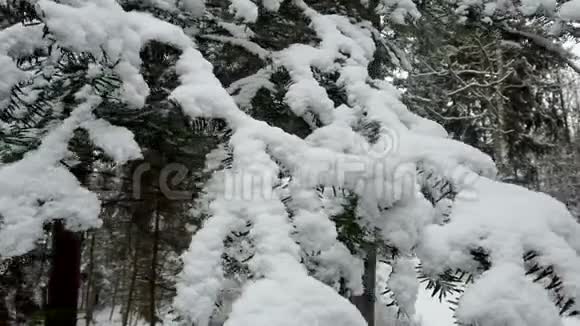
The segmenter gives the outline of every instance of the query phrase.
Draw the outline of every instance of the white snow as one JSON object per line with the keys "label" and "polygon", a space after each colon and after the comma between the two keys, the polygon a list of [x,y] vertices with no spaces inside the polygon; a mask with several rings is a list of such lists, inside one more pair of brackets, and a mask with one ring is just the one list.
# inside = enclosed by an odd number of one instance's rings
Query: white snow
{"label": "white snow", "polygon": [[580,1],[578,0],[572,0],[562,4],[560,7],[559,14],[560,17],[569,20],[580,20]]}
{"label": "white snow", "polygon": [[205,0],[183,0],[182,2],[182,6],[187,10],[194,16],[202,16],[205,10]]}
{"label": "white snow", "polygon": [[[547,293],[524,277],[523,254],[533,249],[543,265],[551,265],[562,280],[562,289],[569,297],[580,298],[580,227],[562,204],[546,195],[494,181],[496,169],[491,159],[480,151],[450,139],[442,126],[413,114],[401,103],[399,92],[386,81],[373,80],[366,71],[376,49],[373,37],[379,32],[367,23],[353,23],[346,17],[318,13],[301,0],[292,1],[309,20],[320,41],[314,45],[295,44],[274,54],[251,41],[252,33],[232,24],[222,25],[232,36],[200,36],[241,46],[265,60],[273,59],[272,66],[231,84],[227,91],[213,74],[213,68],[181,28],[138,11],[125,12],[114,0],[74,1],[75,6],[46,0],[37,1],[55,42],[74,51],[89,52],[98,58],[118,62],[114,69],[123,81],[122,99],[135,108],[142,107],[150,91],[141,74],[140,51],[147,42],[154,40],[170,44],[182,51],[176,66],[180,84],[170,95],[190,118],[207,117],[224,119],[234,132],[228,145],[234,150],[231,169],[215,171],[204,190],[209,216],[182,257],[185,266],[179,277],[173,306],[185,322],[208,326],[215,312],[215,303],[232,282],[222,271],[223,240],[233,231],[248,226],[253,257],[247,262],[253,278],[239,286],[241,294],[232,294],[233,303],[225,326],[272,325],[362,326],[366,324],[357,309],[334,289],[338,278],[345,277],[352,292],[361,293],[362,261],[337,240],[337,232],[330,218],[338,204],[318,197],[313,188],[321,184],[346,189],[359,196],[356,211],[365,227],[377,231],[377,237],[401,250],[388,283],[402,309],[412,316],[417,295],[417,281],[411,258],[415,252],[422,261],[424,271],[434,276],[448,269],[462,269],[476,274],[476,283],[468,289],[457,310],[460,321],[482,325],[555,326],[562,323]],[[62,217],[73,231],[99,226],[99,201],[59,162],[68,156],[67,146],[76,128],[85,128],[94,144],[120,163],[142,156],[131,132],[94,117],[91,111],[102,102],[87,86],[76,96],[82,103],[61,123],[55,123],[39,148],[18,162],[0,165],[0,216],[0,257],[19,255],[33,248],[45,222]],[[284,67],[292,78],[285,99],[293,113],[309,122],[314,132],[304,140],[253,118],[244,111],[260,88],[274,90],[270,76],[276,67]],[[0,101],[6,98],[13,84],[25,77],[12,62],[13,53],[31,51],[38,39],[25,39],[18,26],[0,33],[0,74]],[[447,199],[433,207],[417,189],[424,185],[435,195],[437,187],[416,174],[418,165],[460,190],[453,204]],[[395,24],[420,16],[412,0],[382,1],[382,9]],[[339,75],[338,85],[347,95],[347,103],[336,108],[312,70]],[[259,7],[250,0],[232,0],[230,9],[244,23],[256,22]],[[379,141],[372,145],[352,128],[362,119],[379,123]],[[492,268],[480,275],[469,250],[481,247],[488,251]],[[519,9],[525,13],[551,8],[553,2],[526,0]],[[194,16],[204,15],[204,0],[187,0],[180,4]],[[285,191],[277,189],[281,167],[293,177]],[[271,12],[279,9],[281,0],[262,0],[263,7]],[[207,169],[215,169],[223,148],[210,154]],[[574,20],[575,1],[559,12]],[[460,1],[459,12],[482,1]],[[287,207],[282,200],[287,193],[293,196]],[[88,72],[93,77],[100,73],[97,65]],[[313,114],[321,121],[321,127],[309,119]],[[443,213],[450,213],[449,222],[443,224]],[[26,29],[35,38],[39,31]],[[391,311],[381,311],[386,319]],[[504,8],[498,5],[487,10]]]}
{"label": "white snow", "polygon": [[258,15],[258,8],[256,4],[250,0],[231,0],[230,11],[234,13],[236,18],[242,19],[245,23],[253,23],[257,21]]}
{"label": "white snow", "polygon": [[416,275],[415,266],[416,265],[414,260],[409,258],[401,257],[395,261],[392,267],[392,271],[387,282],[387,286],[393,293],[393,295],[400,309],[408,316],[414,317],[415,313],[415,302],[416,304],[419,288],[419,282]]}
{"label": "white snow", "polygon": [[533,283],[524,276],[525,272],[523,268],[515,264],[502,264],[486,272],[478,279],[476,283],[468,287],[461,299],[456,314],[458,320],[464,323],[485,326],[509,325],[526,326],[561,326],[562,322],[557,309],[541,285]]}
{"label": "white snow", "polygon": [[3,76],[0,80],[0,110],[2,110],[9,98],[10,92],[13,86],[29,77],[30,73],[20,70],[15,64],[14,59],[22,56],[31,55],[37,47],[41,47],[47,43],[42,38],[42,30],[40,25],[36,26],[25,26],[21,24],[16,24],[0,31],[0,76]]}
{"label": "white snow", "polygon": [[264,7],[268,10],[272,12],[276,12],[279,10],[281,3],[285,0],[261,0]]}
{"label": "white snow", "polygon": [[87,130],[91,141],[97,146],[103,149],[105,153],[115,160],[118,163],[122,164],[128,162],[126,161],[142,158],[141,149],[135,140],[132,132],[125,128],[112,125],[104,119],[92,119],[82,123],[81,127]]}
{"label": "white snow", "polygon": [[103,1],[95,3],[88,3],[80,7],[74,7],[63,4],[59,4],[49,0],[41,0],[37,3],[45,15],[44,19],[52,34],[58,39],[61,44],[74,50],[91,52],[96,58],[102,58],[105,53],[111,62],[120,61],[115,67],[115,71],[123,81],[123,97],[128,103],[137,108],[142,108],[149,93],[149,89],[139,71],[141,63],[139,54],[141,49],[148,41],[157,40],[172,44],[180,48],[186,48],[192,46],[192,41],[186,36],[181,28],[166,22],[158,20],[149,14],[132,11],[127,13],[115,1]]}
{"label": "white snow", "polygon": [[236,81],[231,84],[228,88],[228,93],[232,95],[237,105],[241,108],[245,109],[250,107],[253,99],[259,90],[263,88],[271,92],[275,92],[275,85],[270,80],[272,73],[271,69],[263,68],[254,74]]}
{"label": "white snow", "polygon": [[[485,302],[487,296],[494,296],[494,300],[502,303],[505,314],[497,314],[490,325],[499,324],[501,319],[506,324],[537,325],[551,325],[559,319],[547,310],[539,310],[548,300],[546,295],[514,295],[514,290],[538,292],[530,282],[523,277],[523,255],[529,251],[537,252],[541,263],[552,266],[562,280],[563,285],[562,292],[573,298],[580,297],[580,259],[578,255],[580,251],[580,226],[573,218],[562,203],[543,193],[537,193],[515,185],[504,184],[481,177],[473,182],[459,193],[454,203],[449,224],[427,226],[417,252],[427,273],[439,274],[448,269],[459,269],[476,272],[477,265],[471,256],[469,250],[480,247],[488,250],[492,267],[470,290],[468,298]],[[473,304],[465,303],[461,316],[466,320],[481,320],[486,318],[484,311],[476,312]],[[548,320],[535,316],[536,324],[522,314],[514,316],[510,311],[520,309],[542,311]],[[484,284],[488,278],[493,286],[478,285],[480,281]]]}
{"label": "white snow", "polygon": [[91,110],[100,103],[100,97],[90,94],[86,88],[77,93],[77,98],[86,100],[83,104],[79,105],[66,120],[47,135],[38,149],[27,154],[22,160],[9,164],[0,165],[0,179],[2,183],[0,190],[0,216],[3,217],[0,230],[0,257],[4,258],[23,254],[34,248],[35,241],[43,235],[43,224],[53,219],[63,219],[66,223],[67,228],[74,230],[81,230],[100,226],[98,215],[100,211],[100,203],[95,194],[82,187],[77,179],[65,168],[59,165],[59,161],[68,154],[67,145],[75,129],[83,122],[91,118]]}
{"label": "white snow", "polygon": [[242,222],[228,206],[226,200],[220,199],[211,204],[210,210],[213,215],[193,237],[190,247],[182,257],[184,267],[179,278],[176,296],[173,303],[174,307],[187,319],[201,326],[208,325],[215,306],[215,302],[222,287],[224,280],[221,265],[221,260],[224,249],[223,244],[223,239]]}
{"label": "white snow", "polygon": [[378,12],[385,14],[387,14],[387,17],[396,24],[400,24],[402,25],[406,24],[407,18],[411,18],[412,21],[421,17],[421,15],[416,6],[414,2],[410,0],[381,0],[380,5],[377,9]]}

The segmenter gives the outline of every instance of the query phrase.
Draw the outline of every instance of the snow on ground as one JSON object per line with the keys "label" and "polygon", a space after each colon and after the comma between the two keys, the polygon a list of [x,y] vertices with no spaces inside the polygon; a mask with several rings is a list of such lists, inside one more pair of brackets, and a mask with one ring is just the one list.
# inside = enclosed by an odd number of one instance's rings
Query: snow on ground
{"label": "snow on ground", "polygon": [[[110,308],[106,308],[97,312],[95,312],[94,317],[95,322],[94,325],[97,326],[118,326],[122,325],[122,315],[118,306],[113,314],[112,318],[109,318],[110,314]],[[139,320],[135,323],[131,321],[131,326],[145,326],[149,324],[142,320]]]}

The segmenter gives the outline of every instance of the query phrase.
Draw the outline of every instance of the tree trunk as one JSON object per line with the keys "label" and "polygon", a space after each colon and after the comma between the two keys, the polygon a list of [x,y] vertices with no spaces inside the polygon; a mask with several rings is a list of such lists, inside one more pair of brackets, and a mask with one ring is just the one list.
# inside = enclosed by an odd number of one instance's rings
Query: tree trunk
{"label": "tree trunk", "polygon": [[155,215],[155,225],[153,243],[150,279],[150,326],[156,326],[156,315],[155,302],[157,273],[156,272],[158,256],[159,229],[160,216],[159,210],[158,206]]}
{"label": "tree trunk", "polygon": [[365,262],[365,271],[363,277],[363,281],[364,291],[362,295],[358,296],[352,296],[351,301],[357,308],[367,322],[368,326],[375,326],[375,297],[376,275],[376,265],[377,253],[375,244],[369,244],[367,247],[367,256]]}
{"label": "tree trunk", "polygon": [[[507,160],[507,147],[504,133],[505,131],[505,110],[504,105],[503,90],[499,84],[496,90],[495,89],[497,99],[496,106],[497,125],[494,131],[494,144],[496,165],[500,174],[507,172],[505,171]],[[503,58],[503,53],[500,45],[497,45],[496,49],[497,71],[498,78],[502,78],[505,73]]]}
{"label": "tree trunk", "polygon": [[135,243],[135,248],[133,257],[132,272],[127,301],[126,307],[123,315],[122,326],[127,326],[129,321],[129,315],[130,315],[133,296],[133,292],[134,292],[137,275],[138,267],[138,257],[137,253],[138,243],[138,238],[136,238]]}
{"label": "tree trunk", "polygon": [[120,280],[120,279],[124,277],[124,273],[122,273],[121,277],[117,277],[115,281],[115,284],[113,290],[111,304],[111,308],[109,316],[109,321],[111,321],[114,313],[116,302],[117,294],[119,286]]}
{"label": "tree trunk", "polygon": [[86,288],[85,299],[86,308],[85,311],[85,317],[86,321],[84,325],[89,326],[92,320],[93,316],[93,308],[94,300],[92,300],[92,290],[94,263],[94,255],[95,237],[94,232],[91,236],[91,240],[89,252],[89,262]]}
{"label": "tree trunk", "polygon": [[[558,86],[559,84],[558,91],[558,95],[563,116],[563,120],[565,129],[564,135],[566,144],[571,144],[571,135],[572,131],[570,128],[568,118],[569,120],[569,110],[567,107],[564,95],[561,76],[561,72],[557,72],[556,75]],[[556,109],[554,106],[553,110],[556,111]],[[557,115],[557,112],[554,113]]]}
{"label": "tree trunk", "polygon": [[81,248],[81,239],[79,235],[66,229],[63,222],[59,220],[54,222],[53,227],[52,241],[53,245],[52,252],[52,268],[50,274],[48,285],[48,298],[45,323],[45,326],[76,326],[77,316],[77,308],[80,284]]}
{"label": "tree trunk", "polygon": [[4,287],[0,287],[0,326],[7,326],[11,324],[12,324],[12,320],[8,303],[6,299],[8,294],[4,289]]}

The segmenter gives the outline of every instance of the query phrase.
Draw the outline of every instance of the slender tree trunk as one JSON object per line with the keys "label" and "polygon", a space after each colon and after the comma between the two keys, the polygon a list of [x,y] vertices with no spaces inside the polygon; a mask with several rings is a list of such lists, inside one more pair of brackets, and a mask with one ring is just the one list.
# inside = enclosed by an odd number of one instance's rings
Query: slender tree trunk
{"label": "slender tree trunk", "polygon": [[137,326],[139,321],[138,314],[136,313],[132,315],[132,324],[133,326]]}
{"label": "slender tree trunk", "polygon": [[377,249],[375,244],[369,244],[367,248],[367,256],[365,260],[365,271],[363,277],[364,294],[357,296],[352,296],[351,301],[359,310],[367,322],[368,326],[375,326],[375,297],[376,275],[376,269]]}
{"label": "slender tree trunk", "polygon": [[5,287],[0,287],[0,326],[7,326],[11,324],[12,320],[8,303],[6,299],[8,294],[6,290],[5,292]]}
{"label": "slender tree trunk", "polygon": [[156,326],[156,320],[155,297],[156,293],[157,269],[158,252],[159,232],[159,225],[160,219],[159,208],[158,206],[155,215],[155,225],[153,243],[150,277],[150,326]]}
{"label": "slender tree trunk", "polygon": [[[495,100],[497,124],[494,133],[494,141],[496,165],[500,173],[505,173],[505,171],[507,160],[507,147],[504,133],[505,131],[505,105],[501,86],[498,85],[498,87],[495,91],[497,100]],[[505,73],[503,58],[503,53],[500,45],[498,44],[496,48],[496,52],[497,72],[498,78],[502,78]]]}
{"label": "slender tree trunk", "polygon": [[[569,144],[571,143],[571,135],[572,131],[570,130],[569,121],[569,114],[568,110],[564,96],[561,77],[560,72],[556,73],[557,82],[559,86],[558,93],[560,104],[561,110],[562,110],[564,126],[565,126],[565,131],[564,135],[566,143]],[[555,112],[555,107],[554,110]]]}
{"label": "slender tree trunk", "polygon": [[77,308],[80,284],[81,248],[81,239],[79,235],[66,229],[62,221],[55,221],[53,225],[52,244],[53,242],[52,255],[52,267],[48,284],[48,297],[45,326],[76,326],[77,314]]}
{"label": "slender tree trunk", "polygon": [[129,290],[126,307],[124,313],[123,317],[122,326],[125,326],[129,325],[129,316],[131,311],[131,307],[133,298],[133,294],[135,286],[137,276],[138,264],[138,258],[137,251],[139,239],[136,237],[135,244],[135,248],[133,258],[132,269],[131,282],[130,280]]}
{"label": "slender tree trunk", "polygon": [[121,277],[117,277],[115,281],[115,284],[113,290],[111,304],[111,308],[109,316],[109,321],[111,321],[113,316],[116,304],[117,293],[118,291],[120,280],[123,276],[124,278],[124,273],[122,273]]}
{"label": "slender tree trunk", "polygon": [[94,260],[94,255],[95,237],[94,232],[91,236],[91,241],[89,251],[89,262],[86,288],[85,299],[86,306],[85,307],[85,317],[86,321],[84,325],[89,326],[92,320],[93,316],[93,306],[94,300],[92,300],[92,288],[93,282]]}

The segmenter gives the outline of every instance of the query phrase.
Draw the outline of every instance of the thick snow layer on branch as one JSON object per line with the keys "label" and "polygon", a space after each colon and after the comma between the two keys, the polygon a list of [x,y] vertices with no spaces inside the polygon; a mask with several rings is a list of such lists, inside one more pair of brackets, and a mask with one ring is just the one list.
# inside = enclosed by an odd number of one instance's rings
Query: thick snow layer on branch
{"label": "thick snow layer on branch", "polygon": [[182,257],[184,266],[177,283],[177,294],[174,300],[173,304],[181,316],[185,316],[189,321],[201,326],[208,325],[215,306],[215,303],[224,281],[221,261],[224,250],[223,239],[243,221],[228,209],[229,203],[222,198],[212,203],[209,209],[213,215],[194,236],[189,248]]}
{"label": "thick snow layer on branch", "polygon": [[192,46],[192,41],[186,36],[181,28],[155,18],[149,14],[132,11],[127,13],[115,1],[101,1],[94,3],[86,3],[80,7],[74,7],[47,0],[40,0],[38,4],[44,16],[44,20],[50,31],[56,38],[60,44],[73,50],[91,52],[97,59],[105,56],[111,62],[120,61],[114,68],[123,81],[123,96],[128,103],[138,108],[142,107],[149,93],[149,89],[139,71],[141,65],[140,50],[147,42],[155,40],[168,43],[182,49]]}
{"label": "thick snow layer on branch", "polygon": [[[257,202],[248,201],[247,214],[253,225],[250,233],[256,248],[256,253],[249,263],[250,268],[256,276],[262,279],[248,285],[239,300],[234,304],[231,315],[225,325],[231,326],[254,325],[310,325],[330,326],[335,325],[366,325],[357,309],[328,286],[307,275],[306,270],[300,263],[299,247],[290,236],[292,229],[284,206],[279,198],[274,197],[270,199],[263,199]],[[258,178],[263,178],[262,173],[277,175],[277,167],[265,152],[255,152],[263,146],[261,141],[248,142],[246,137],[240,137],[244,143],[237,146],[237,155],[243,162],[248,157],[260,170],[253,171]]]}
{"label": "thick snow layer on branch", "polygon": [[382,236],[404,254],[411,254],[415,246],[419,241],[424,227],[429,224],[433,223],[434,211],[430,203],[422,196],[417,193],[417,196],[409,198],[389,209],[388,208],[383,217],[384,221],[380,228]]}
{"label": "thick snow layer on branch", "polygon": [[[54,219],[64,219],[68,228],[74,230],[81,230],[100,226],[98,215],[100,211],[100,204],[96,195],[81,187],[78,180],[66,169],[56,164],[68,153],[67,149],[68,143],[74,131],[84,121],[91,119],[91,110],[100,103],[100,98],[93,95],[87,95],[85,102],[76,108],[69,118],[50,132],[37,150],[27,154],[22,160],[10,164],[0,165],[0,179],[2,183],[0,190],[0,257],[7,257],[24,254],[33,248],[36,240],[42,236],[44,223]],[[79,93],[81,97],[86,96]]]}
{"label": "thick snow layer on branch", "polygon": [[273,93],[275,92],[275,85],[269,80],[273,72],[269,69],[264,68],[254,74],[236,81],[231,84],[228,88],[228,92],[232,95],[239,107],[244,109],[249,107],[253,99],[259,90],[263,88]]}
{"label": "thick snow layer on branch", "polygon": [[563,326],[562,321],[556,308],[544,288],[528,279],[524,276],[525,272],[522,266],[514,264],[502,264],[485,273],[472,285],[468,286],[460,301],[456,314],[458,321],[467,324],[486,326],[508,325],[521,326]]}
{"label": "thick snow layer on branch", "polygon": [[187,10],[194,16],[202,16],[205,10],[205,0],[183,0],[182,2],[182,6]]}
{"label": "thick snow layer on branch", "polygon": [[219,26],[224,29],[234,37],[238,39],[249,39],[255,36],[255,34],[248,26],[244,25],[238,25],[233,23],[223,22],[218,22]]}
{"label": "thick snow layer on branch", "polygon": [[286,279],[263,279],[250,284],[244,291],[241,298],[234,304],[230,319],[226,321],[225,326],[244,326],[248,325],[263,326],[277,325],[284,326],[309,325],[332,326],[362,326],[367,324],[355,307],[345,298],[341,297],[331,288],[310,277],[306,276],[305,272],[297,275],[288,274]]}
{"label": "thick snow layer on branch", "polygon": [[202,35],[203,38],[217,41],[241,47],[262,59],[266,59],[270,57],[271,54],[270,51],[266,50],[256,43],[248,40],[245,38],[240,39],[236,37],[231,37],[219,35]]}
{"label": "thick snow layer on branch", "polygon": [[[492,261],[496,258],[515,262],[519,262],[526,251],[535,250],[542,256],[550,254],[554,257],[555,268],[569,273],[573,279],[576,287],[580,286],[580,259],[574,255],[580,252],[580,226],[569,213],[564,205],[546,194],[534,192],[518,186],[493,181],[481,176],[468,185],[457,195],[449,223],[444,225],[434,225],[427,227],[421,251],[421,258],[425,266],[437,273],[441,273],[447,268],[461,268],[465,260],[469,260],[469,253],[465,248],[480,246],[490,251]],[[506,243],[513,244],[506,247]],[[574,271],[577,276],[573,276]]]}
{"label": "thick snow layer on branch", "polygon": [[555,10],[557,2],[554,0],[525,0],[521,2],[521,6],[520,4],[519,10],[525,15],[533,15],[539,11],[543,11],[548,14],[552,14]]}
{"label": "thick snow layer on branch", "polygon": [[[310,324],[329,325],[337,320],[345,320],[345,325],[360,325],[364,323],[358,311],[329,287],[309,277],[300,262],[299,248],[291,237],[292,228],[283,204],[273,191],[274,177],[278,175],[278,168],[265,151],[267,142],[273,152],[285,152],[287,158],[292,157],[290,167],[302,164],[300,156],[293,155],[293,151],[311,148],[297,137],[289,135],[280,130],[254,120],[238,109],[235,103],[212,73],[212,67],[195,49],[183,52],[176,69],[183,84],[173,92],[172,97],[181,103],[185,112],[193,117],[200,116],[212,116],[226,119],[235,130],[231,142],[234,152],[233,170],[227,172],[229,188],[222,189],[233,199],[227,202],[253,224],[250,233],[256,252],[249,265],[255,276],[265,278],[247,287],[240,299],[234,305],[227,325],[259,325],[266,322],[270,324],[278,311],[281,320],[289,322],[293,319],[303,320]],[[307,288],[311,291],[306,302],[298,300],[302,290]],[[205,270],[198,278],[211,279],[215,270]],[[206,309],[193,315],[211,314],[207,306],[197,305],[197,309]],[[228,225],[220,225],[222,234],[227,233]],[[329,305],[335,307],[330,315],[326,309]],[[298,148],[288,151],[297,143]],[[242,182],[241,188],[233,187]],[[197,250],[193,255],[197,255],[201,251]],[[195,289],[196,285],[192,283],[191,288]],[[184,303],[186,299],[178,299]]]}
{"label": "thick snow layer on branch", "polygon": [[25,26],[21,24],[16,24],[0,31],[0,111],[8,100],[12,87],[21,81],[27,78],[30,74],[19,69],[13,59],[15,59],[33,54],[34,50],[47,44],[42,38],[42,25],[30,26]]}
{"label": "thick snow layer on branch", "polygon": [[[288,206],[293,212],[292,221],[295,229],[293,237],[300,246],[303,252],[307,254],[305,258],[305,264],[314,270],[314,277],[328,284],[340,285],[341,277],[345,279],[347,288],[351,290],[353,294],[360,294],[363,290],[362,282],[363,268],[363,263],[361,259],[352,255],[346,246],[337,240],[338,235],[334,224],[329,218],[326,211],[322,206],[321,200],[313,189],[301,187],[298,183],[291,183],[289,195],[292,199]],[[315,256],[307,256],[313,252]]]}
{"label": "thick snow layer on branch", "polygon": [[213,73],[213,66],[196,50],[192,48],[184,50],[176,66],[176,70],[179,76],[181,83],[171,94],[171,98],[180,103],[185,113],[193,117],[210,117],[223,118],[236,128],[242,121],[249,121],[250,118],[240,111],[235,102],[223,87]]}
{"label": "thick snow layer on branch", "polygon": [[417,19],[421,17],[421,15],[416,6],[414,2],[410,0],[381,0],[378,8],[376,8],[379,13],[386,14],[388,19],[394,22],[394,23],[404,25],[406,22],[407,18],[411,18],[413,20]]}
{"label": "thick snow layer on branch", "polygon": [[535,14],[544,14],[551,17],[556,11],[557,1],[553,0],[523,0],[519,2],[514,1],[494,0],[463,0],[455,2],[452,2],[457,4],[456,13],[463,16],[465,20],[470,8],[474,8],[483,7],[482,13],[486,16],[489,16],[483,21],[489,21],[489,17],[492,17],[496,14],[522,14],[526,16],[531,16]]}
{"label": "thick snow layer on branch", "polygon": [[392,267],[392,271],[387,282],[388,288],[393,292],[393,296],[399,307],[407,316],[412,317],[415,315],[415,304],[417,299],[419,287],[419,282],[417,278],[415,267],[415,261],[407,257],[399,257],[394,263]]}
{"label": "thick snow layer on branch", "polygon": [[256,4],[250,0],[231,0],[231,4],[229,8],[235,15],[235,17],[241,19],[245,22],[250,23],[255,23],[258,17],[258,8]]}
{"label": "thick snow layer on branch", "polygon": [[[538,261],[545,266],[551,266],[562,281],[562,292],[572,298],[580,298],[580,225],[573,218],[562,203],[547,195],[534,192],[518,186],[496,182],[482,177],[465,187],[456,197],[449,224],[430,226],[426,228],[418,253],[425,271],[434,274],[441,274],[447,269],[461,269],[475,272],[478,266],[471,255],[469,250],[482,248],[489,253],[491,268],[486,274],[494,278],[493,286],[476,286],[472,291],[474,297],[485,295],[486,291],[496,291],[491,294],[496,302],[503,302],[504,310],[519,309],[539,311],[537,307],[546,303],[545,296],[521,296],[514,285],[525,281],[520,279],[524,273],[523,268],[523,255],[531,251],[538,254]],[[553,325],[546,320],[538,317],[538,323],[531,323],[524,314],[515,315],[511,313],[499,314],[495,311],[492,323],[483,325],[494,325],[502,323],[512,325]],[[473,307],[465,303],[465,318],[475,318]],[[517,323],[512,322],[516,316],[523,318]],[[535,292],[534,287],[530,285],[524,288]]]}
{"label": "thick snow layer on branch", "polygon": [[13,60],[7,56],[3,56],[0,52],[0,76],[3,76],[0,80],[0,110],[3,108],[4,104],[9,98],[11,93],[12,87],[22,80],[26,78],[28,74],[17,68]]}
{"label": "thick snow layer on branch", "polygon": [[26,26],[22,24],[16,24],[0,31],[0,53],[15,58],[23,56],[32,55],[37,48],[41,48],[47,44],[46,40],[43,37],[42,25],[38,25]]}
{"label": "thick snow layer on branch", "polygon": [[264,7],[268,10],[272,12],[276,12],[279,10],[281,3],[285,0],[261,0]]}
{"label": "thick snow layer on branch", "polygon": [[578,0],[572,0],[562,4],[560,7],[559,13],[560,17],[569,20],[580,20],[580,1]]}
{"label": "thick snow layer on branch", "polygon": [[138,159],[142,157],[141,149],[135,140],[132,132],[125,128],[112,125],[107,121],[102,119],[92,119],[81,124],[82,127],[88,131],[91,140],[93,144],[103,149],[105,153],[115,160],[118,163],[123,164],[130,160]]}

